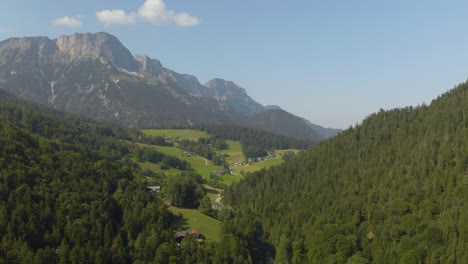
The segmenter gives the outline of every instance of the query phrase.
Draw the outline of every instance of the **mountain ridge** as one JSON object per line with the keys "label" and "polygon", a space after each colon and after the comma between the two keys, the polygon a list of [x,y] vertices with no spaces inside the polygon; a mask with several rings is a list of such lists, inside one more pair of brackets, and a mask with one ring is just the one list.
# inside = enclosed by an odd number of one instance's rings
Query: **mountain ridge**
{"label": "mountain ridge", "polygon": [[[245,89],[232,82],[216,78],[209,81],[204,85],[193,75],[178,73],[163,66],[159,60],[151,58],[146,55],[134,55],[114,36],[104,32],[97,33],[77,33],[70,36],[60,36],[54,40],[44,37],[11,38],[0,42],[0,87],[23,98],[104,121],[131,127],[156,127],[183,126],[199,123],[214,123],[218,122],[243,124],[257,114],[269,111],[266,107],[257,102],[248,95]],[[292,114],[283,118],[296,120],[293,126],[305,130],[302,137],[317,140],[323,138],[311,127],[305,128],[304,121],[295,119]],[[282,133],[281,124],[256,128]]]}

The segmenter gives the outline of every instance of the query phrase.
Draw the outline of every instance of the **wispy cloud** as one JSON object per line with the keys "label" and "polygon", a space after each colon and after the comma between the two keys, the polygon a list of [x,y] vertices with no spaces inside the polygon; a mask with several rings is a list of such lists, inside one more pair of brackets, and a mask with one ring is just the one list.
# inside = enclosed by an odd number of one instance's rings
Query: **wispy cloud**
{"label": "wispy cloud", "polygon": [[67,16],[63,16],[65,17],[58,18],[54,20],[53,21],[54,24],[58,26],[63,26],[72,28],[76,28],[81,27],[83,23],[82,22],[80,19],[72,17]]}
{"label": "wispy cloud", "polygon": [[106,26],[110,26],[113,24],[135,24],[136,22],[136,13],[131,13],[127,14],[125,11],[121,10],[103,10],[96,13],[96,15],[97,19]]}
{"label": "wispy cloud", "polygon": [[144,20],[157,25],[166,24],[175,24],[179,26],[194,26],[199,24],[200,22],[198,18],[185,12],[178,13],[167,8],[163,0],[145,0],[142,6],[138,10],[137,12],[126,12],[122,10],[103,10],[96,13],[97,19],[106,26],[110,26],[113,24],[135,24],[137,19]]}

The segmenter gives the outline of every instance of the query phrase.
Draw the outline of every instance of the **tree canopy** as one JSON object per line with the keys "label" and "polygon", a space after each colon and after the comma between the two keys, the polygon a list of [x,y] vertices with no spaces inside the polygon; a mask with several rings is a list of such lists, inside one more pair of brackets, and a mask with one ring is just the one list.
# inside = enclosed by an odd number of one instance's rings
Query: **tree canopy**
{"label": "tree canopy", "polygon": [[468,83],[464,83],[433,101],[430,106],[410,107],[379,112],[371,115],[354,128],[350,128],[334,138],[320,143],[280,166],[250,174],[244,180],[226,190],[224,202],[241,213],[251,211],[256,213],[263,227],[268,233],[266,237],[276,248],[276,260],[285,263],[340,263],[460,263],[468,260],[468,162]]}

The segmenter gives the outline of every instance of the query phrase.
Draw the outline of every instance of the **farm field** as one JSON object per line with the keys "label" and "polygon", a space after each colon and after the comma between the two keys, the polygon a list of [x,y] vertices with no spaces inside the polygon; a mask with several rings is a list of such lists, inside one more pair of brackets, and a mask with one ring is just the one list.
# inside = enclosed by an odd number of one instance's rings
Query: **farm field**
{"label": "farm field", "polygon": [[235,162],[244,162],[245,158],[243,154],[241,145],[239,141],[226,140],[227,145],[228,143],[229,149],[225,150],[219,151],[220,154],[227,154],[226,161],[230,163]]}
{"label": "farm field", "polygon": [[238,174],[242,171],[246,173],[251,172],[257,171],[263,168],[267,168],[281,164],[285,161],[281,158],[273,158],[273,159],[262,161],[257,162],[238,167],[232,167],[233,171],[233,173]]}
{"label": "farm field", "polygon": [[218,189],[207,185],[204,185],[206,191],[208,196],[213,203],[214,201],[215,203],[216,199],[220,196],[218,195],[223,193],[223,191],[222,189]]}
{"label": "farm field", "polygon": [[210,178],[210,174],[214,171],[223,169],[222,167],[214,165],[211,160],[205,160],[205,158],[199,156],[195,156],[185,157],[180,154],[184,152],[176,147],[158,146],[151,146],[161,152],[168,155],[174,156],[180,159],[188,161],[193,169],[197,171],[203,178],[209,180]]}
{"label": "farm field", "polygon": [[275,150],[275,154],[283,154],[290,151],[294,152],[296,154],[301,151],[298,149],[285,149],[283,150]]}
{"label": "farm field", "polygon": [[174,168],[170,168],[167,170],[162,170],[160,164],[156,164],[151,162],[145,161],[139,161],[136,159],[133,160],[138,163],[141,167],[141,168],[150,170],[151,171],[156,171],[154,172],[160,171],[164,173],[166,175],[175,175],[180,174],[180,170]]}
{"label": "farm field", "polygon": [[208,216],[203,214],[195,209],[191,209],[177,208],[172,206],[169,208],[174,214],[181,213],[183,216],[183,222],[178,224],[179,229],[182,230],[192,228],[190,229],[195,229],[202,233],[208,240],[215,241],[220,241],[221,225],[220,221]]}
{"label": "farm field", "polygon": [[169,136],[173,138],[182,138],[184,139],[196,141],[200,138],[209,138],[209,136],[206,132],[190,129],[164,129],[160,130],[150,129],[148,130],[141,130],[145,135],[152,136],[159,136],[163,137],[165,136]]}
{"label": "farm field", "polygon": [[[193,169],[197,171],[204,179],[209,180],[212,172],[224,169],[220,166],[216,166],[211,161],[199,156],[194,156],[186,157],[181,155],[184,151],[178,148],[178,143],[174,141],[174,146],[150,146],[167,155],[175,156],[180,159],[188,161]],[[275,158],[268,160],[253,163],[249,165],[239,166],[231,166],[233,175],[229,174],[218,176],[223,184],[230,185],[241,180],[241,172],[247,173],[256,171],[264,168],[268,168],[283,163],[283,159],[279,157],[275,157]],[[145,135],[158,136],[169,136],[173,138],[185,139],[197,141],[200,138],[209,138],[209,136],[206,132],[190,129],[165,129],[163,130],[141,130]],[[229,147],[230,148],[217,152],[222,155],[226,155],[226,162],[230,163],[237,162],[242,162],[245,164],[245,159],[240,142],[229,140],[225,140]],[[144,168],[159,170],[158,165],[154,164],[142,164],[143,169]],[[299,152],[299,150],[293,149],[288,149],[284,150],[276,150],[274,154],[283,154],[288,151]],[[163,171],[164,173],[169,175],[179,173],[174,168],[167,171]]]}
{"label": "farm field", "polygon": [[222,183],[223,183],[229,186],[233,184],[234,183],[238,182],[243,178],[239,175],[238,175],[224,174],[226,175],[218,176],[222,179]]}

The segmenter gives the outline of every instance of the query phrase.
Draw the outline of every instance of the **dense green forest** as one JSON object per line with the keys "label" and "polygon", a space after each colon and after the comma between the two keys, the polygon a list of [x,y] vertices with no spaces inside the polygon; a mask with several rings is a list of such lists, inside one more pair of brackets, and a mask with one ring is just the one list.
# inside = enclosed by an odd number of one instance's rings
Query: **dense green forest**
{"label": "dense green forest", "polygon": [[[436,99],[431,104],[379,112],[368,117],[358,126],[349,128],[336,137],[314,145],[308,151],[299,153],[280,166],[248,174],[242,181],[229,187],[224,194],[223,202],[226,206],[215,215],[223,222],[220,242],[207,241],[203,244],[187,238],[177,247],[173,236],[181,219],[169,211],[158,195],[150,193],[146,188],[148,181],[164,184],[174,205],[192,208],[203,207],[207,214],[214,214],[202,188],[203,179],[193,171],[188,163],[133,142],[143,142],[167,145],[163,138],[145,138],[138,132],[98,123],[94,121],[28,103],[0,91],[0,263],[267,263],[275,259],[275,263],[467,263],[468,249],[468,83],[464,83]],[[202,128],[213,136],[214,142],[199,142],[195,145],[224,145],[223,140],[240,140],[243,145],[263,149],[299,148],[310,146],[310,141],[296,141],[255,130],[223,126]],[[134,159],[164,164],[185,171],[180,175],[168,178],[162,173],[143,171]]]}
{"label": "dense green forest", "polygon": [[360,124],[343,132],[335,138],[319,143],[311,149],[280,166],[250,174],[241,182],[230,187],[225,193],[224,201],[232,207],[238,218],[247,215],[258,219],[266,239],[276,247],[275,262],[284,263],[468,263],[468,83],[463,83],[435,100],[428,106],[410,107],[379,112],[368,117]]}
{"label": "dense green forest", "polygon": [[[202,244],[190,239],[185,239],[178,248],[173,236],[177,228],[173,224],[180,220],[167,209],[158,196],[149,192],[146,187],[146,178],[164,181],[164,176],[143,172],[128,156],[140,154],[142,158],[163,162],[166,156],[148,149],[141,149],[128,141],[135,137],[134,132],[100,124],[78,117],[27,103],[0,91],[0,263],[246,263],[259,262],[261,255],[252,256],[249,245],[256,245],[257,241],[251,241],[250,230],[257,230],[253,227],[245,231],[245,227],[225,229],[220,243],[208,242]],[[180,174],[180,182],[175,187],[179,192],[185,181],[195,186],[194,196],[201,196],[198,183],[192,178],[200,180],[200,176],[189,172],[187,178]],[[196,197],[188,200],[193,203],[198,203]]]}
{"label": "dense green forest", "polygon": [[265,156],[269,150],[288,149],[306,149],[312,146],[314,142],[312,140],[295,138],[276,134],[257,129],[234,125],[219,124],[217,125],[210,125],[199,127],[200,130],[205,131],[213,137],[217,139],[240,141],[242,147],[243,153],[246,158],[252,158]]}

